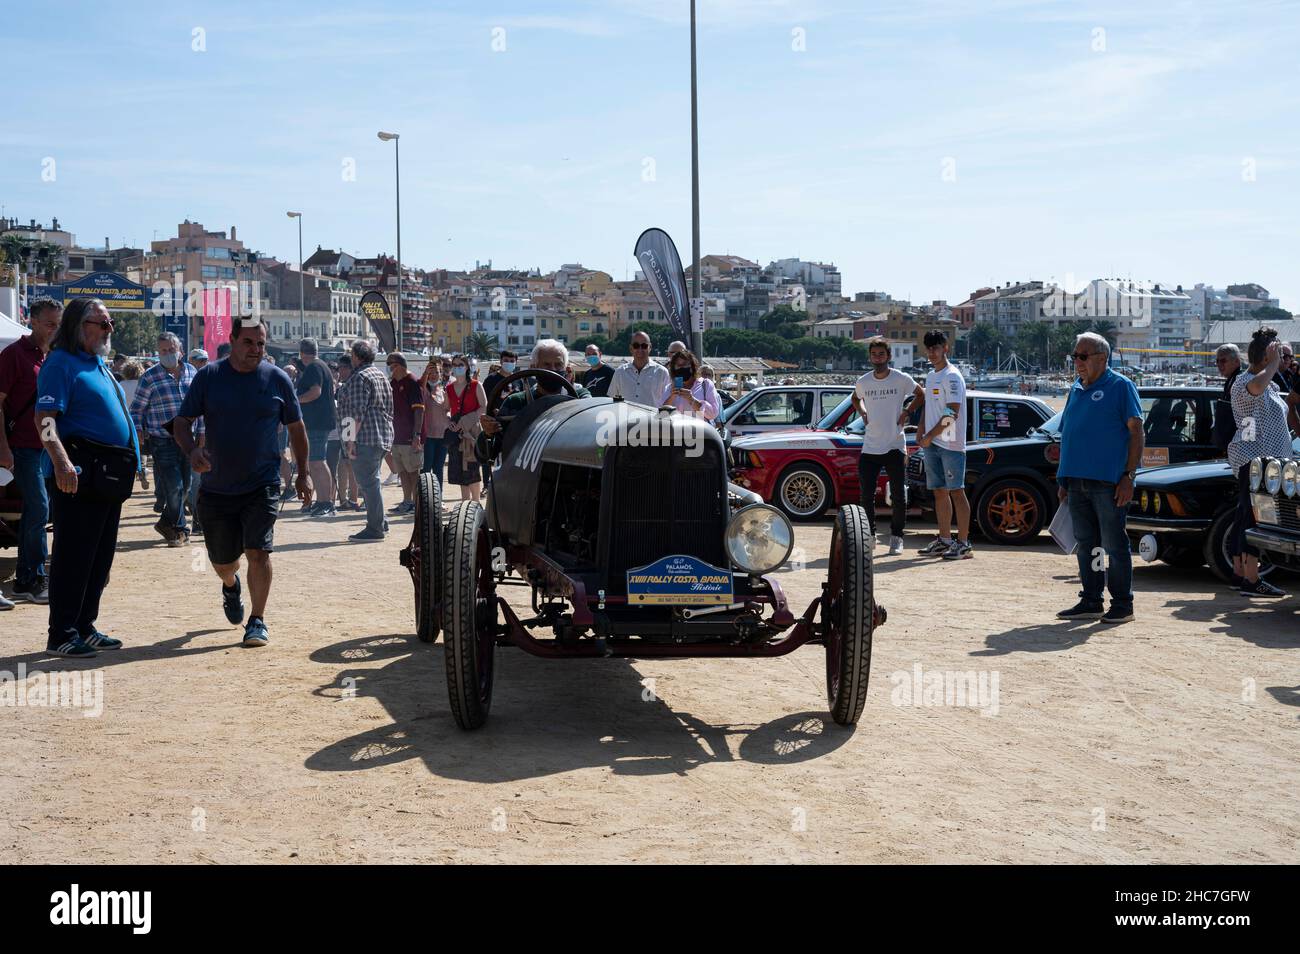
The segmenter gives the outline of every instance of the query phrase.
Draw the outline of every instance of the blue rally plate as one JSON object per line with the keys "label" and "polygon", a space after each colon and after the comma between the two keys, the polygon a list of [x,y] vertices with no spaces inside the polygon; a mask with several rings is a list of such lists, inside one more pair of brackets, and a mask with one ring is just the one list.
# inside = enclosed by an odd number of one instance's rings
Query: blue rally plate
{"label": "blue rally plate", "polygon": [[642,567],[629,569],[626,574],[628,605],[670,605],[691,606],[721,604],[729,604],[734,601],[732,575],[729,570],[715,567],[689,555],[670,555]]}

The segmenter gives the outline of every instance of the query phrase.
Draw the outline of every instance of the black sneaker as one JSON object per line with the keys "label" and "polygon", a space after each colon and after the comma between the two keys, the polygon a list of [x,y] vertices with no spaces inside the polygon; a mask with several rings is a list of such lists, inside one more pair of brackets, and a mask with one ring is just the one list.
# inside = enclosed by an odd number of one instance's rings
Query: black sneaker
{"label": "black sneaker", "polygon": [[229,622],[237,625],[243,621],[245,609],[242,599],[242,586],[238,575],[236,575],[235,586],[231,589],[226,588],[224,583],[221,588],[224,613]]}
{"label": "black sneaker", "polygon": [[951,549],[953,542],[951,539],[945,542],[942,538],[937,537],[934,541],[917,551],[919,555],[926,556],[939,556],[944,554]]}
{"label": "black sneaker", "polygon": [[350,535],[348,539],[355,542],[380,541],[385,539],[385,533],[381,531],[363,530],[355,534]]}
{"label": "black sneaker", "polygon": [[15,601],[25,601],[42,605],[48,605],[48,589],[46,584],[38,581],[26,587],[21,587],[15,584],[12,591],[12,595]]}
{"label": "black sneaker", "polygon": [[123,644],[121,640],[106,635],[96,630],[90,634],[80,636],[80,640],[87,646],[95,651],[114,650],[121,649]]}
{"label": "black sneaker", "polygon": [[161,519],[153,525],[153,529],[161,535],[168,544],[172,544],[177,536],[177,532],[174,528],[166,526]]}
{"label": "black sneaker", "polygon": [[251,617],[245,629],[245,636],[241,645],[245,647],[259,647],[266,646],[269,641],[269,633],[263,620],[259,617]]}
{"label": "black sneaker", "polygon": [[1243,595],[1251,597],[1278,598],[1287,596],[1286,592],[1261,578],[1255,583],[1244,582],[1240,590]]}
{"label": "black sneaker", "polygon": [[98,653],[78,637],[53,646],[48,646],[46,651],[47,655],[65,658],[79,659],[96,657]]}
{"label": "black sneaker", "polygon": [[1133,610],[1131,606],[1125,607],[1118,607],[1113,603],[1105,614],[1100,617],[1100,621],[1105,624],[1117,624],[1129,622],[1134,620]]}
{"label": "black sneaker", "polygon": [[1070,620],[1095,620],[1100,619],[1104,616],[1103,605],[1082,600],[1072,608],[1058,612],[1056,618]]}

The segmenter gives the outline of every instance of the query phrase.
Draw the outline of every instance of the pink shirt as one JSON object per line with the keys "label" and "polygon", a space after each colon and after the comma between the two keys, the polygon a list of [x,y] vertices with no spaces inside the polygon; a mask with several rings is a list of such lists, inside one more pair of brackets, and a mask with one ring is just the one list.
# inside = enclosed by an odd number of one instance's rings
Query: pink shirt
{"label": "pink shirt", "polygon": [[720,404],[713,383],[708,379],[696,377],[690,389],[691,393],[702,404],[698,410],[683,396],[672,394],[670,385],[669,397],[666,402],[679,412],[709,421],[713,420],[720,414]]}

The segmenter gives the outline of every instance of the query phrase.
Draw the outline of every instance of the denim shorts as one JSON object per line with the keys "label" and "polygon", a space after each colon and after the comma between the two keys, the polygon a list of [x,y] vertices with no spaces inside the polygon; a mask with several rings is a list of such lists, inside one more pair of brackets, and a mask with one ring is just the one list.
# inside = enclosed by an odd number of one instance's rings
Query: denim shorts
{"label": "denim shorts", "polygon": [[924,448],[924,456],[926,479],[926,485],[929,490],[945,489],[950,490],[963,490],[966,462],[966,451],[955,451],[943,448],[933,443]]}

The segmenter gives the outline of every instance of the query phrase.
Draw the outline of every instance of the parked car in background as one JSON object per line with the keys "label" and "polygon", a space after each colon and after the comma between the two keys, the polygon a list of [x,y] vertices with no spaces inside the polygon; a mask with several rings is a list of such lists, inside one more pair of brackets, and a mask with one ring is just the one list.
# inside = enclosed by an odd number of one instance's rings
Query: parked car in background
{"label": "parked car in background", "polygon": [[853,385],[782,385],[757,388],[746,393],[724,411],[722,418],[729,440],[743,435],[812,426],[841,404],[853,391]]}
{"label": "parked car in background", "polygon": [[[974,523],[989,542],[1005,545],[1032,543],[1057,510],[1056,470],[1060,457],[1060,412],[1039,424],[1025,436],[1012,440],[968,439],[965,485]],[[1222,453],[1212,444],[1214,399],[1222,394],[1219,388],[1187,388],[1157,387],[1139,389],[1147,444],[1142,463],[1145,468],[1216,458]],[[933,494],[925,486],[923,455],[915,455],[909,460],[908,479],[909,496],[925,510],[933,510]],[[979,427],[983,433],[989,408],[981,404]],[[1003,412],[990,402],[996,420]]]}
{"label": "parked car in background", "polygon": [[[812,428],[786,430],[734,439],[730,446],[732,481],[753,491],[795,519],[814,519],[833,506],[859,502],[858,463],[860,457],[864,425],[847,397]],[[976,391],[967,393],[968,441],[983,433],[986,441],[996,441],[999,434],[1020,435],[1051,417],[1052,408],[1037,398]],[[876,507],[889,507],[888,478],[882,473],[877,484]],[[907,427],[909,456],[915,452],[914,424]],[[916,496],[909,497],[910,503],[918,503]],[[919,416],[919,408],[913,414],[914,422]]]}

